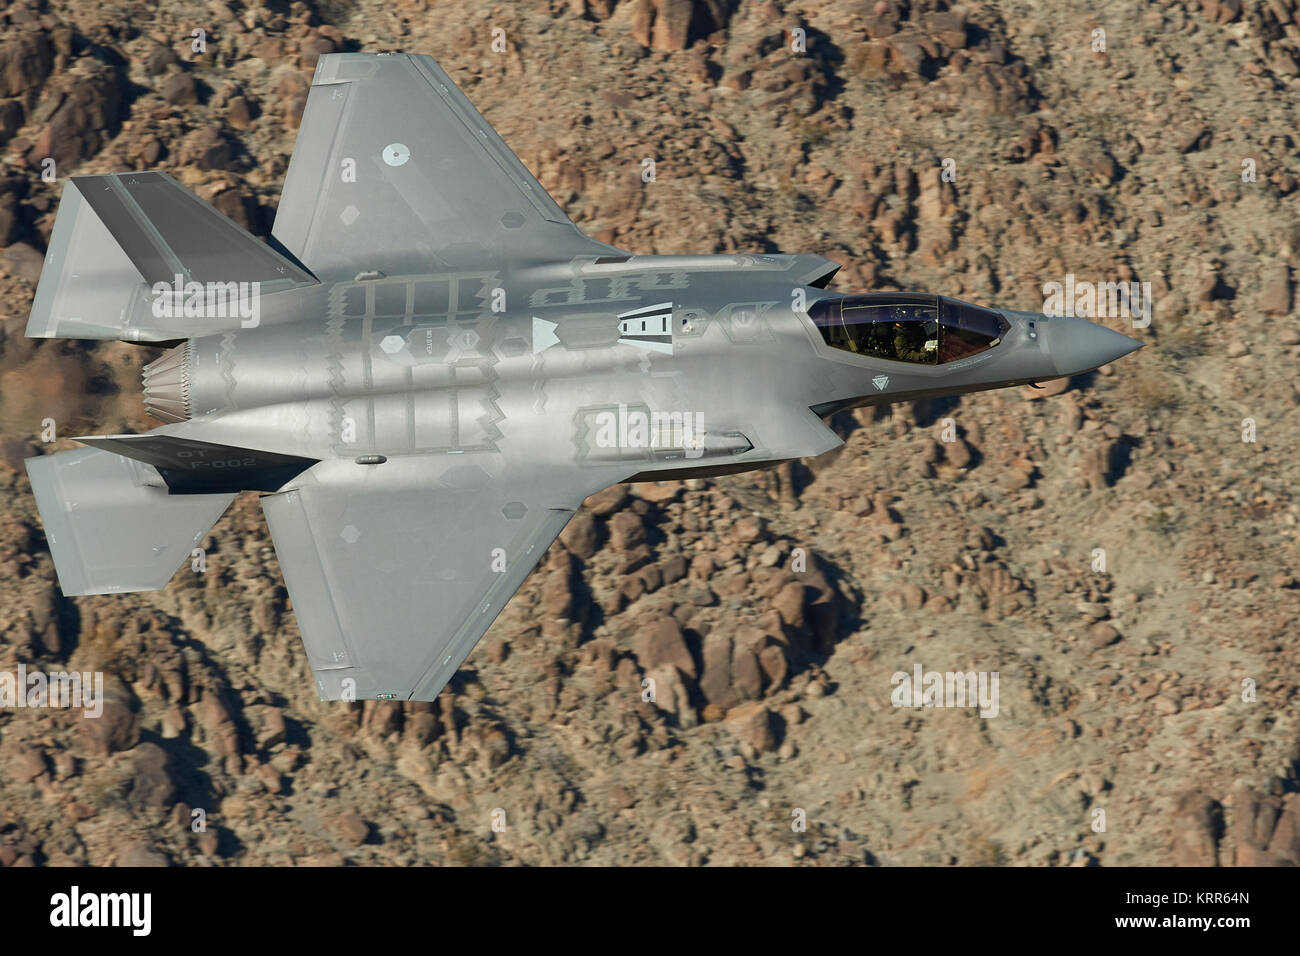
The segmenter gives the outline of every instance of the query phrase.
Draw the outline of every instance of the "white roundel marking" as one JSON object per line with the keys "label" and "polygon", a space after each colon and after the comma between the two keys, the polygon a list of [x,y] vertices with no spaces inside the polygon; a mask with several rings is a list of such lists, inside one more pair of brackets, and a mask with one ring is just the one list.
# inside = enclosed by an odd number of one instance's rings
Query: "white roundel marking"
{"label": "white roundel marking", "polygon": [[404,165],[410,157],[410,151],[408,147],[401,143],[392,143],[385,147],[382,154],[384,162],[388,165],[396,167]]}

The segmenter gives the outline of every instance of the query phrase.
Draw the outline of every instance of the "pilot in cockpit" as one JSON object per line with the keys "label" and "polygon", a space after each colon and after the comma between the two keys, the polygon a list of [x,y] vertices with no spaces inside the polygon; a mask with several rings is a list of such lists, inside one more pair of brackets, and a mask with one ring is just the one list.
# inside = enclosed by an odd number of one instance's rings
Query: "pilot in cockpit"
{"label": "pilot in cockpit", "polygon": [[896,360],[925,363],[932,361],[932,354],[925,349],[923,325],[918,322],[894,322],[893,349]]}

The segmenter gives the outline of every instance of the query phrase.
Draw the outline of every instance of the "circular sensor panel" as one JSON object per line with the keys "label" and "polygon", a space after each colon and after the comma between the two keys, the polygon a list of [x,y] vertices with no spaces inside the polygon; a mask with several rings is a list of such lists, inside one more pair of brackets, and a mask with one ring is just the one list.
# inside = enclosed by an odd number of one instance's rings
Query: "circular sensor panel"
{"label": "circular sensor panel", "polygon": [[408,147],[401,143],[392,143],[385,147],[382,154],[383,159],[386,164],[395,167],[403,166],[410,158],[410,151]]}

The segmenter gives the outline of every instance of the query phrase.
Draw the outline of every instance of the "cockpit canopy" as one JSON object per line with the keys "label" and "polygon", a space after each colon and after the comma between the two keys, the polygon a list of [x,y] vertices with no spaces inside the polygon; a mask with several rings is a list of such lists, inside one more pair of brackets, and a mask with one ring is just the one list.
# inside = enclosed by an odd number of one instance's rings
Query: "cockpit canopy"
{"label": "cockpit canopy", "polygon": [[937,295],[913,293],[871,293],[819,300],[809,307],[808,313],[828,345],[867,357],[931,365],[955,361],[996,346],[1010,328],[1009,323],[995,311]]}

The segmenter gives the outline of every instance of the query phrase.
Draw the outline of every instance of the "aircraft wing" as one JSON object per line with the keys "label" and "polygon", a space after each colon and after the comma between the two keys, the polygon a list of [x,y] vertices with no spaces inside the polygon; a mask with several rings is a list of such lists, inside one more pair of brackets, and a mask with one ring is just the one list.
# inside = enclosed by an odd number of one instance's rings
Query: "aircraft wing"
{"label": "aircraft wing", "polygon": [[397,457],[381,465],[365,466],[348,461],[327,461],[309,470],[284,491],[260,499],[322,699],[362,699],[433,700],[549,546],[592,487],[580,488],[574,475],[503,477],[490,455]]}
{"label": "aircraft wing", "polygon": [[376,270],[388,275],[423,273],[517,261],[522,264],[625,253],[587,237],[576,227],[436,62],[427,55],[342,53],[319,57],[274,226],[272,235],[322,279],[354,279],[359,272]]}

